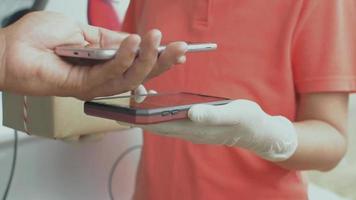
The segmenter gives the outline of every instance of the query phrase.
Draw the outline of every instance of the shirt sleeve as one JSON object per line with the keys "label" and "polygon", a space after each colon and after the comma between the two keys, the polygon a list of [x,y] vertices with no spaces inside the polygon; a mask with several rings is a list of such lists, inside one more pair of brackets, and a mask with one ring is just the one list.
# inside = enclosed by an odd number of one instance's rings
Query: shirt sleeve
{"label": "shirt sleeve", "polygon": [[292,60],[294,81],[297,92],[301,93],[322,92],[356,92],[356,0],[304,0],[304,4],[302,9],[296,26],[292,43],[292,47],[291,54]]}
{"label": "shirt sleeve", "polygon": [[131,0],[125,15],[123,23],[122,31],[130,33],[135,33],[137,32],[136,28],[135,11],[135,4],[136,0]]}

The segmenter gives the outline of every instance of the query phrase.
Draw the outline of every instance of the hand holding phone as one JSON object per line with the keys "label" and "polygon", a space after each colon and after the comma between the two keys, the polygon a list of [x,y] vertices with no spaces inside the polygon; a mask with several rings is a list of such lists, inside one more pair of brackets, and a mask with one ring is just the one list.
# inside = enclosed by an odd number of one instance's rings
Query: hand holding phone
{"label": "hand holding phone", "polygon": [[[60,46],[55,48],[55,53],[60,56],[66,61],[71,63],[75,65],[82,65],[80,66],[94,65],[99,63],[103,63],[113,59],[116,55],[116,57],[120,56],[120,49],[110,48],[103,48],[75,46]],[[184,53],[177,61],[177,55],[187,52],[198,52],[211,51],[217,49],[217,44],[213,43],[202,43],[188,44],[183,51],[182,46],[183,42],[173,42],[166,46],[158,46],[159,56],[157,63],[160,63],[160,66],[155,66],[152,70],[150,74],[146,78],[146,80],[157,76],[162,73],[168,69],[173,65],[177,64],[181,64],[185,62],[185,57]]]}

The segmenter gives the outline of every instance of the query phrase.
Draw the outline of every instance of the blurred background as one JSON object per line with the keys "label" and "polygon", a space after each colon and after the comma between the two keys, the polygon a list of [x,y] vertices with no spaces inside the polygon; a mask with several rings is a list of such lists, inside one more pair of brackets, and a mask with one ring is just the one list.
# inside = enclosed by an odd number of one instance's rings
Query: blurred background
{"label": "blurred background", "polygon": [[[132,129],[118,132],[109,132],[101,141],[85,143],[69,143],[41,138],[20,133],[19,138],[17,162],[11,188],[7,199],[16,200],[49,199],[53,200],[66,199],[84,200],[99,199],[110,199],[110,186],[112,190],[112,196],[116,199],[125,200],[130,199],[133,192],[135,176],[141,150],[135,147],[142,144],[141,130],[137,129]],[[350,144],[347,156],[336,169],[328,173],[309,172],[305,175],[311,182],[309,189],[310,199],[336,199],[356,199],[356,101],[356,96],[351,96],[350,105],[350,119],[349,126]],[[0,198],[5,190],[10,173],[13,156],[14,130],[0,126]],[[87,23],[87,0],[49,0],[45,10],[60,12],[82,23]],[[29,0],[2,0],[0,7],[0,19],[4,18],[6,12],[18,10],[19,6],[5,7],[6,1],[21,2],[17,4],[26,7],[34,2]],[[129,0],[117,0],[112,2],[120,20],[123,20]],[[122,154],[127,152],[132,147],[132,151],[123,158],[116,167],[116,162]],[[2,122],[2,107],[0,107],[0,119]]]}

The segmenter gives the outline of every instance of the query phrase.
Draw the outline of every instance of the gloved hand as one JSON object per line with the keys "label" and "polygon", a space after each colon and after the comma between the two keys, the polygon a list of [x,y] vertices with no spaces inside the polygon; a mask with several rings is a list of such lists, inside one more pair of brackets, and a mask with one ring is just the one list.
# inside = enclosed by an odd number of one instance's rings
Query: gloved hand
{"label": "gloved hand", "polygon": [[188,112],[188,119],[161,123],[149,125],[132,125],[161,135],[180,138],[190,141],[194,143],[205,144],[225,145],[231,147],[240,147],[252,151],[264,159],[272,161],[282,161],[287,159],[293,155],[297,147],[297,135],[292,122],[282,116],[272,116],[264,112],[259,105],[254,102],[247,100],[236,100],[224,105],[217,106],[209,105],[193,105]]}

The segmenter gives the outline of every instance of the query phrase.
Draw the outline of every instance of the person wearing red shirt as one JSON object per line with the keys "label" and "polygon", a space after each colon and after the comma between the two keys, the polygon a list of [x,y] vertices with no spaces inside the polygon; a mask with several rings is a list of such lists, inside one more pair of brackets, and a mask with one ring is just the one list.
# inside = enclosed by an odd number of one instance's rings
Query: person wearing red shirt
{"label": "person wearing red shirt", "polygon": [[347,144],[346,130],[348,94],[356,90],[356,2],[352,0],[293,0],[285,1],[273,0],[269,1],[253,0],[182,0],[178,1],[158,0],[132,0],[123,25],[124,31],[141,34],[153,28],[161,30],[164,36],[163,43],[178,40],[196,42],[216,42],[219,47],[215,52],[187,55],[187,63],[173,68],[164,74],[147,82],[144,87],[161,92],[183,91],[236,99],[232,103],[221,106],[196,105],[189,110],[189,119],[145,126],[144,143],[137,179],[135,199],[171,200],[270,199],[307,199],[306,186],[299,170],[329,170],[336,166],[345,153]]}

